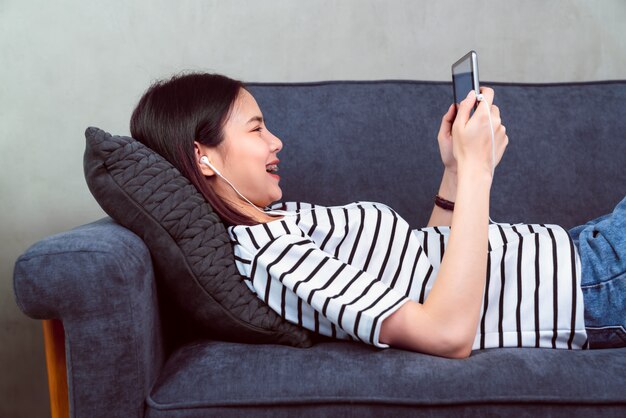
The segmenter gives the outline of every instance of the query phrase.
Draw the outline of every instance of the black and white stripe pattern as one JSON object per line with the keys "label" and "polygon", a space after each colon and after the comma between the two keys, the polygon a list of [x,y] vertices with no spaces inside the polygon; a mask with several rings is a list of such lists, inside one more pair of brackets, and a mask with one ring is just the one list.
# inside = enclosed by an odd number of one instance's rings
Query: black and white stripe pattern
{"label": "black and white stripe pattern", "polygon": [[[381,322],[410,299],[421,302],[426,299],[436,279],[450,233],[450,227],[430,227],[412,230],[406,221],[385,204],[371,202],[359,202],[337,207],[326,207],[297,202],[274,204],[272,209],[295,210],[314,209],[263,224],[252,226],[231,226],[228,231],[234,246],[236,264],[248,287],[285,319],[318,333],[340,339],[354,340],[384,348],[389,346],[378,341]],[[582,348],[586,341],[580,285],[580,259],[570,237],[562,227],[555,225],[515,224],[494,224],[489,226],[489,246],[487,282],[474,349],[496,347],[527,347]]]}

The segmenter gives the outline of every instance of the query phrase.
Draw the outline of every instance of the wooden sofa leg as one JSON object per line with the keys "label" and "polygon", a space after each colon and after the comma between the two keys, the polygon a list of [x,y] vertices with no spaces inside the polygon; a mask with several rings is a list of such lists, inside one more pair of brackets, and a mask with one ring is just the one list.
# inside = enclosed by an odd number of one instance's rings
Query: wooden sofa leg
{"label": "wooden sofa leg", "polygon": [[51,414],[52,418],[69,418],[69,408],[65,348],[65,341],[63,324],[60,320],[54,319],[49,320],[43,320],[43,328],[48,378],[51,409]]}

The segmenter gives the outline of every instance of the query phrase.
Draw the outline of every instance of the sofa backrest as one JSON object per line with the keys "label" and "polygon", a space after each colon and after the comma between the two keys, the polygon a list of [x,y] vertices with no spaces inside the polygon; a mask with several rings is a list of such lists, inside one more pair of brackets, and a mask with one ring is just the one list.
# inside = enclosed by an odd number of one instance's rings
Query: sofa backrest
{"label": "sofa backrest", "polygon": [[[442,116],[453,101],[451,83],[408,81],[337,81],[314,83],[250,83],[249,89],[256,99],[267,121],[267,127],[283,141],[283,149],[279,154],[283,200],[296,200],[326,205],[341,204],[356,200],[380,201],[391,206],[415,228],[426,226],[443,171],[436,138]],[[495,104],[499,107],[510,141],[503,159],[496,171],[491,200],[491,216],[496,222],[555,223],[569,228],[610,211],[626,192],[626,81],[537,85],[523,84],[483,83],[495,89]]]}

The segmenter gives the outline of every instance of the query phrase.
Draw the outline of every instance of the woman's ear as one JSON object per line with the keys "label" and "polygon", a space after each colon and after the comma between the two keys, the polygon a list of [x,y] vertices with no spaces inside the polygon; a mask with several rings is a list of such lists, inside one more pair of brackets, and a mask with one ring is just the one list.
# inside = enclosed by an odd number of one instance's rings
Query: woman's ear
{"label": "woman's ear", "polygon": [[208,147],[203,145],[196,141],[194,141],[194,155],[196,163],[199,169],[204,176],[208,177],[216,175],[215,171],[205,164],[200,161],[202,157],[206,156],[211,164],[215,164],[215,160],[211,157],[214,155],[214,151]]}

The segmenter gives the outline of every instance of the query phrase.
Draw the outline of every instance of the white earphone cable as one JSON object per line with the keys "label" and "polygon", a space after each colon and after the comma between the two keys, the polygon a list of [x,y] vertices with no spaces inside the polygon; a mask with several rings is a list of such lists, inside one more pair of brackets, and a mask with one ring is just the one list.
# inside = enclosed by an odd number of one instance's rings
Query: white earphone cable
{"label": "white earphone cable", "polygon": [[[272,211],[265,211],[260,209],[248,199],[241,193],[238,190],[231,182],[218,171],[214,169],[217,175],[227,182],[235,191],[236,193],[244,199],[253,207],[258,211],[263,213],[266,214],[277,214]],[[285,213],[285,215],[291,215],[286,213]]]}

